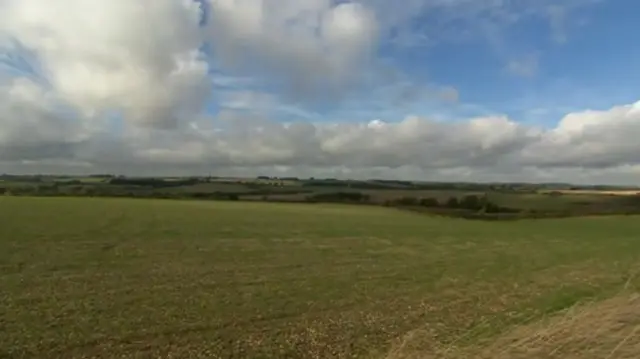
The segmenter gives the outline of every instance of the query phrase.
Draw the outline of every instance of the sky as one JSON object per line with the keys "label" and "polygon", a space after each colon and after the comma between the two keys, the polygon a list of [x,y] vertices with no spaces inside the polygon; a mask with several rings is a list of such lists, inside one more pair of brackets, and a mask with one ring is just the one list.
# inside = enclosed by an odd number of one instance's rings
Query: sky
{"label": "sky", "polygon": [[640,2],[629,0],[61,0],[0,0],[0,173],[165,175],[296,176],[404,179],[430,181],[570,182],[574,183],[640,185],[640,47],[638,43]]}

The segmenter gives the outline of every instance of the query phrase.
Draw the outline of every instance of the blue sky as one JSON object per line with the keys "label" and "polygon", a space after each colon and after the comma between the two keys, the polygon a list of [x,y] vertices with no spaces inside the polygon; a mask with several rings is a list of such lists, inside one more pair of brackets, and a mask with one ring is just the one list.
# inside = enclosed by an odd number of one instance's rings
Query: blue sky
{"label": "blue sky", "polygon": [[96,172],[186,174],[217,171],[221,174],[283,173],[294,175],[410,178],[440,180],[581,181],[603,183],[636,183],[640,175],[640,93],[640,48],[638,43],[640,3],[629,0],[262,0],[156,0],[143,3],[126,0],[65,0],[65,6],[50,0],[0,0],[0,172]]}
{"label": "blue sky", "polygon": [[[278,103],[268,109],[274,111],[273,119],[279,121],[313,120],[318,121],[370,121],[371,116],[393,122],[401,120],[408,114],[450,120],[504,113],[517,121],[552,126],[566,113],[587,109],[606,109],[619,104],[634,103],[638,97],[635,89],[640,80],[640,47],[634,46],[640,26],[637,20],[640,3],[629,0],[595,0],[547,2],[540,6],[530,6],[530,1],[512,2],[517,5],[494,5],[482,0],[468,13],[455,6],[428,6],[429,1],[407,1],[408,8],[418,9],[402,26],[395,26],[379,39],[373,57],[357,71],[367,74],[369,81],[359,84],[338,99],[321,96],[293,99],[283,92],[281,80],[268,73],[269,69],[250,71],[221,67],[209,42],[202,43],[201,49],[207,56],[216,95],[209,97],[204,107],[208,113],[215,115],[226,108],[239,109],[226,93],[249,92]],[[28,52],[2,61],[12,65],[11,71],[33,76],[32,70],[39,67],[37,61],[26,62]],[[202,5],[203,14],[200,25],[206,26],[210,10],[207,1],[193,0]],[[444,88],[455,91],[458,99],[442,98],[437,91]],[[373,0],[381,18],[390,4]],[[518,17],[510,20],[500,19],[492,7],[503,6],[504,16]],[[394,73],[391,79],[378,73],[390,71]],[[405,92],[408,99],[396,101]],[[462,6],[474,3],[462,0]],[[258,105],[258,111],[267,111]]]}
{"label": "blue sky", "polygon": [[[349,99],[318,104],[313,102],[298,104],[288,103],[287,110],[294,106],[299,110],[293,113],[286,111],[275,116],[278,120],[294,120],[298,114],[305,113],[312,119],[324,121],[341,120],[361,121],[371,117],[384,117],[389,121],[399,121],[408,114],[449,119],[465,118],[490,114],[506,114],[518,121],[553,126],[568,112],[587,109],[606,109],[618,104],[632,103],[637,100],[636,88],[640,78],[640,47],[634,46],[640,26],[637,20],[640,4],[629,0],[610,0],[574,5],[570,7],[548,7],[528,15],[519,14],[527,9],[509,8],[520,16],[518,20],[508,24],[496,23],[494,19],[468,18],[450,19],[450,23],[438,24],[445,10],[428,11],[412,19],[410,25],[403,28],[401,40],[391,37],[384,38],[379,45],[375,60],[388,66],[401,75],[404,79],[387,81],[381,79],[349,94]],[[389,99],[389,94],[403,86],[427,87],[451,87],[459,93],[458,101],[441,100],[432,94],[396,103]],[[267,90],[260,86],[237,86],[247,90],[259,90],[280,97],[278,89]],[[554,10],[561,13],[558,20],[552,19]],[[257,82],[264,81],[268,76],[258,77]],[[374,66],[370,71],[384,71]],[[217,105],[213,104],[209,107],[215,111]]]}

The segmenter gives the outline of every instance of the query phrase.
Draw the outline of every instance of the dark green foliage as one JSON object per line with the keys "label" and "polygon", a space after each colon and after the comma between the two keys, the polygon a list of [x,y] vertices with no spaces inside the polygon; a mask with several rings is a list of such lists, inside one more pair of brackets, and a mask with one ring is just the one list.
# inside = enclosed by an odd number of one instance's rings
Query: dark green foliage
{"label": "dark green foliage", "polygon": [[459,203],[458,207],[464,209],[475,211],[478,211],[482,209],[484,205],[484,202],[486,202],[486,199],[475,195],[467,195],[462,198],[459,202]]}
{"label": "dark green foliage", "polygon": [[427,207],[439,207],[440,205],[439,201],[435,198],[424,198],[420,199],[420,206]]}
{"label": "dark green foliage", "polygon": [[115,175],[107,174],[92,174],[87,177],[94,178],[102,178],[106,179],[109,178],[113,178],[114,176]]}
{"label": "dark green foliage", "polygon": [[622,203],[630,207],[640,208],[640,192],[639,194],[626,196],[622,196],[621,203]]}
{"label": "dark green foliage", "polygon": [[420,200],[416,197],[410,197],[406,196],[408,197],[403,197],[396,200],[393,203],[398,206],[416,206],[420,204]]}
{"label": "dark green foliage", "polygon": [[[188,198],[197,199],[222,200],[231,200],[236,201],[240,199],[241,194],[230,192],[196,192],[180,195]],[[178,198],[180,197],[175,197]]]}
{"label": "dark green foliage", "polygon": [[302,186],[311,187],[347,187],[353,189],[378,189],[380,190],[397,188],[389,184],[373,182],[371,181],[351,181],[329,180],[307,180],[302,182]]}
{"label": "dark green foliage", "polygon": [[518,209],[500,206],[488,200],[486,196],[468,195],[459,199],[456,197],[450,197],[445,203],[441,203],[435,198],[403,197],[398,199],[386,201],[384,205],[415,210],[422,208],[427,212],[456,217],[479,219],[485,218],[488,219],[510,219],[514,216],[494,216],[497,214],[504,215],[522,212]]}
{"label": "dark green foliage", "polygon": [[507,207],[500,206],[496,204],[489,201],[486,201],[483,206],[482,211],[485,213],[493,214],[496,213],[518,213],[521,211],[520,210]]}
{"label": "dark green foliage", "polygon": [[[477,219],[507,219],[540,218],[609,214],[623,214],[640,213],[640,195],[610,196],[600,194],[578,195],[565,192],[570,186],[562,184],[492,184],[446,183],[419,183],[407,181],[383,180],[359,181],[355,180],[317,179],[301,180],[293,177],[279,179],[261,176],[265,180],[205,177],[179,178],[130,178],[122,176],[100,175],[85,177],[38,175],[34,176],[21,176],[1,175],[0,184],[5,190],[0,193],[16,196],[63,196],[118,197],[236,201],[240,200],[282,202],[300,202],[319,203],[323,202],[383,205],[427,213]],[[536,188],[545,189],[540,193],[536,193]],[[602,187],[602,191],[616,188]]]}
{"label": "dark green foliage", "polygon": [[377,179],[372,181],[376,182],[380,182],[378,183],[397,185],[409,187],[414,186],[414,182],[409,181],[393,180],[391,180]]}
{"label": "dark green foliage", "polygon": [[457,208],[459,208],[459,201],[457,197],[451,197],[447,200],[446,205],[446,207],[454,209]]}
{"label": "dark green foliage", "polygon": [[188,179],[177,181],[167,181],[163,179],[159,178],[131,178],[117,177],[109,180],[110,185],[132,185],[150,187],[156,188],[171,187],[177,187],[184,186],[193,185],[201,181],[198,179]]}
{"label": "dark green foliage", "polygon": [[327,193],[321,193],[306,197],[308,202],[368,202],[370,198],[369,195],[358,192],[331,192]]}

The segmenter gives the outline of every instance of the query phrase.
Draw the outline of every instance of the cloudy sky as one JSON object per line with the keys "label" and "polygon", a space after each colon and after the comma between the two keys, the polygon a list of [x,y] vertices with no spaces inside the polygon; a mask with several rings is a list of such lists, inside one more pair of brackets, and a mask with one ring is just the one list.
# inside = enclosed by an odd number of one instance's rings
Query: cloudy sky
{"label": "cloudy sky", "polygon": [[334,177],[474,181],[556,181],[584,183],[640,184],[640,49],[638,45],[640,2],[634,0],[67,0],[0,0],[0,173],[114,173],[135,175],[194,174],[330,176]]}

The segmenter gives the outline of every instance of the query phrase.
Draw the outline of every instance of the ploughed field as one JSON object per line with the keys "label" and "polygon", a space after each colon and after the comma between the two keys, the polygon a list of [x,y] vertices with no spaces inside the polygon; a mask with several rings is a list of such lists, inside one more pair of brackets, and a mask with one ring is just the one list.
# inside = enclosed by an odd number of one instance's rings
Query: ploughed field
{"label": "ploughed field", "polygon": [[629,289],[640,283],[634,274],[640,266],[640,218],[632,216],[486,222],[436,217],[379,207],[338,205],[123,199],[0,197],[0,358],[372,358],[401,357],[408,338],[418,332],[422,339],[409,350],[427,355],[434,348],[465,348],[486,342],[582,302],[612,297],[625,285]]}

